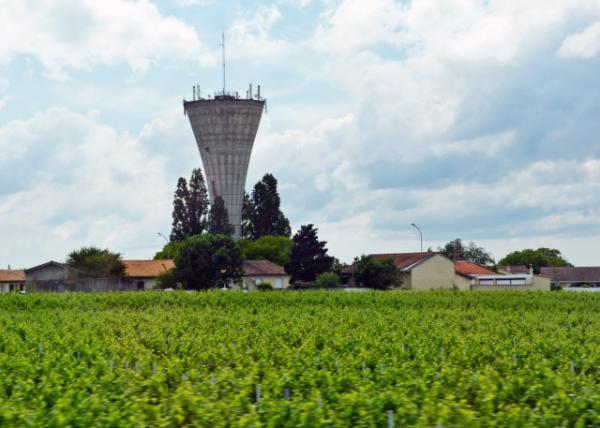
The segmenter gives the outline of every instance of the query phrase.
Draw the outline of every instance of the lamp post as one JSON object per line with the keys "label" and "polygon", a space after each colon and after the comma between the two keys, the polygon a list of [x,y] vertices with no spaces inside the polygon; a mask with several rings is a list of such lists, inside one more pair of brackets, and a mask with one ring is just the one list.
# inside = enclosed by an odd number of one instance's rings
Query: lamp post
{"label": "lamp post", "polygon": [[166,242],[168,245],[169,241],[162,233],[158,232],[157,235],[163,238],[163,240],[164,238]]}
{"label": "lamp post", "polygon": [[421,229],[414,223],[411,223],[411,227],[412,226],[418,230],[420,237],[420,251],[423,252],[423,237]]}

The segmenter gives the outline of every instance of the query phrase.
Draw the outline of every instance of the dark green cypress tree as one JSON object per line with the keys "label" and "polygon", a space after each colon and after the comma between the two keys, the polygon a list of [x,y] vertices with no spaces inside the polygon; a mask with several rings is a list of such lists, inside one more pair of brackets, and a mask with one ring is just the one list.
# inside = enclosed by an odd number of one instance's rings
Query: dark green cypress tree
{"label": "dark green cypress tree", "polygon": [[293,237],[290,255],[290,260],[285,266],[285,271],[292,276],[291,281],[294,282],[299,280],[313,282],[318,275],[329,270],[333,266],[334,258],[327,254],[326,241],[318,241],[317,230],[312,224],[301,226],[300,230]]}
{"label": "dark green cypress tree", "polygon": [[234,230],[233,226],[229,223],[228,212],[225,206],[224,199],[220,196],[216,196],[210,208],[208,223],[208,232],[214,234],[220,234],[230,236],[233,234]]}

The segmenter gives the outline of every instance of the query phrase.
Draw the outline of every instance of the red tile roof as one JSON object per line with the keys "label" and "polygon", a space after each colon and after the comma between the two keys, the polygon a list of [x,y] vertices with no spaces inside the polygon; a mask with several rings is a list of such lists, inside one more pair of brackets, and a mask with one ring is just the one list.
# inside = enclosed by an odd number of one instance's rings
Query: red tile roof
{"label": "red tile roof", "polygon": [[151,278],[155,278],[160,274],[175,267],[173,260],[167,259],[162,260],[122,260],[126,268],[126,275],[130,277]]}
{"label": "red tile roof", "polygon": [[8,270],[0,270],[0,282],[9,282],[13,283],[24,282],[25,280],[25,274],[24,270],[15,270],[12,269]]}
{"label": "red tile roof", "polygon": [[245,260],[243,264],[244,276],[284,276],[289,275],[285,272],[284,268],[270,261],[266,260]]}
{"label": "red tile roof", "polygon": [[462,260],[454,262],[455,273],[468,277],[480,275],[494,275],[497,273],[492,271],[474,263],[467,261]]}
{"label": "red tile roof", "polygon": [[[438,254],[437,252],[420,252],[416,253],[400,253],[378,254],[373,254],[369,256],[375,260],[379,260],[392,259],[398,267],[402,270],[409,268],[426,260]],[[355,266],[354,264],[343,269],[341,273],[344,274],[354,274]]]}

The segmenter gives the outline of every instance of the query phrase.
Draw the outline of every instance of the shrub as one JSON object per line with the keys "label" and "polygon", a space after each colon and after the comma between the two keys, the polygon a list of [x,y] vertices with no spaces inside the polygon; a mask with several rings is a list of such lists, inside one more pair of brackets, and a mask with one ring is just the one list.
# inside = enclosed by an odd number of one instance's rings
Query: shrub
{"label": "shrub", "polygon": [[402,284],[402,280],[401,273],[399,269],[391,258],[380,260],[376,260],[368,256],[363,255],[360,259],[356,261],[356,267],[354,275],[357,283],[367,287],[378,289],[384,289],[398,287]]}
{"label": "shrub", "polygon": [[318,288],[335,288],[339,287],[341,282],[339,277],[336,273],[332,272],[325,272],[318,275],[315,280],[314,285]]}
{"label": "shrub", "polygon": [[157,287],[161,289],[179,289],[183,287],[180,281],[176,269],[170,269],[163,272],[158,275],[157,280]]}
{"label": "shrub", "polygon": [[274,285],[269,282],[262,282],[258,284],[257,283],[256,288],[260,291],[270,291],[274,290]]}

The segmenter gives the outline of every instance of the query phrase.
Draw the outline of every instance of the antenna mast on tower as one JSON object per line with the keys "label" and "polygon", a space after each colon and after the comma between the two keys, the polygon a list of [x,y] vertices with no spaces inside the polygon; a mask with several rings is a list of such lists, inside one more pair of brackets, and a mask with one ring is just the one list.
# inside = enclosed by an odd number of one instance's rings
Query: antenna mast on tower
{"label": "antenna mast on tower", "polygon": [[223,95],[227,94],[226,93],[226,72],[225,51],[225,37],[224,32],[223,30],[222,36],[222,40],[221,44],[222,50],[222,57],[223,77]]}

